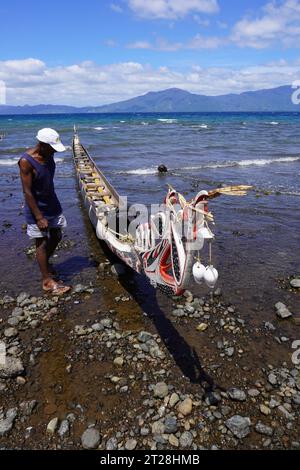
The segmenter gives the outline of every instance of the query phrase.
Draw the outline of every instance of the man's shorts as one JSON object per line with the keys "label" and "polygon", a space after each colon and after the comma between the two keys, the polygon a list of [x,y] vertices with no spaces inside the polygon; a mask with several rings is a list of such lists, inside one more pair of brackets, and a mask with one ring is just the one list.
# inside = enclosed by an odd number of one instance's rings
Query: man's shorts
{"label": "man's shorts", "polygon": [[[62,213],[61,215],[53,217],[47,217],[48,222],[49,226],[49,229],[61,229],[66,227],[67,225],[67,221],[64,215]],[[44,238],[48,236],[48,231],[42,231],[38,228],[37,224],[28,224],[27,227],[27,234],[31,239],[40,238]]]}

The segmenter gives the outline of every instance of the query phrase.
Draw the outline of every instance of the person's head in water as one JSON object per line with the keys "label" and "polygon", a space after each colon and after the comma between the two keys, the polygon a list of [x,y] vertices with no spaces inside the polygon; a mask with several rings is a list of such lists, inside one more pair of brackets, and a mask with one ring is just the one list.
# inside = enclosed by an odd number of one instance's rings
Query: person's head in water
{"label": "person's head in water", "polygon": [[163,164],[162,164],[158,166],[158,172],[162,174],[165,173],[169,172],[168,171],[167,167]]}
{"label": "person's head in water", "polygon": [[56,152],[62,152],[66,150],[65,146],[61,142],[59,134],[53,129],[49,128],[45,128],[40,130],[39,130],[36,137],[38,141],[40,155],[46,158],[51,157]]}

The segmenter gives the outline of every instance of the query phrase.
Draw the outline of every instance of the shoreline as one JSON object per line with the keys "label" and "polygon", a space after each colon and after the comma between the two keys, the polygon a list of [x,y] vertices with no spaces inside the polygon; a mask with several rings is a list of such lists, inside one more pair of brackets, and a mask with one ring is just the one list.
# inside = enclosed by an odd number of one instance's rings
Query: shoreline
{"label": "shoreline", "polygon": [[[21,361],[24,368],[10,378],[0,379],[0,444],[2,448],[43,449],[75,449],[96,447],[102,449],[195,449],[300,449],[299,437],[300,367],[291,364],[292,342],[297,339],[298,327],[293,320],[278,320],[274,311],[273,321],[269,322],[257,312],[255,317],[249,311],[239,311],[218,288],[215,295],[200,299],[188,293],[182,299],[169,299],[149,289],[147,299],[135,279],[126,275],[118,279],[112,274],[110,265],[99,248],[93,254],[94,266],[86,279],[94,278],[94,283],[75,287],[75,292],[64,300],[25,296],[1,306],[0,339],[5,341],[15,362]],[[295,290],[290,295],[298,297],[299,292]],[[73,246],[67,252],[68,257],[72,254]]]}

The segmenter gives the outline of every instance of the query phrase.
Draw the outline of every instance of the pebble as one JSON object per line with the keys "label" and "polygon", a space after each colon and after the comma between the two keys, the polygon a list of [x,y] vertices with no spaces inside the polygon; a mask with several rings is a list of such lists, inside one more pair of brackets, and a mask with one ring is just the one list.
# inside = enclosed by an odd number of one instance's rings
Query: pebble
{"label": "pebble", "polygon": [[265,322],[264,324],[264,328],[270,331],[275,331],[276,329],[274,325],[270,322]]}
{"label": "pebble", "polygon": [[113,362],[114,362],[114,364],[118,366],[122,366],[124,363],[124,358],[122,357],[116,357]]}
{"label": "pebble", "polygon": [[270,436],[270,438],[273,434],[273,429],[270,427],[260,422],[258,422],[255,426],[255,431],[260,434]]}
{"label": "pebble", "polygon": [[225,423],[226,427],[237,437],[241,439],[245,438],[250,432],[250,428],[251,422],[249,417],[243,417],[239,415],[235,415],[228,419]]}
{"label": "pebble", "polygon": [[226,348],[225,351],[225,352],[228,357],[232,357],[233,356],[235,351],[234,347],[228,347],[230,348]]}
{"label": "pebble", "polygon": [[14,337],[18,335],[18,332],[16,328],[11,327],[4,330],[4,335],[5,337],[10,338]]}
{"label": "pebble", "polygon": [[208,324],[204,323],[202,323],[200,324],[196,327],[197,332],[198,331],[203,332],[207,330],[208,326]]}
{"label": "pebble", "polygon": [[168,387],[166,383],[165,382],[161,382],[157,384],[156,384],[153,391],[155,399],[156,398],[163,398],[167,396],[168,394]]}
{"label": "pebble", "polygon": [[171,417],[171,416],[166,418],[164,423],[165,429],[165,433],[169,434],[173,434],[177,432],[178,426],[176,417]]}
{"label": "pebble", "polygon": [[260,391],[256,389],[249,389],[248,391],[248,395],[253,398],[258,396],[260,395]]}
{"label": "pebble", "polygon": [[286,408],[284,406],[280,405],[278,408],[278,410],[286,419],[290,420],[294,420],[295,418],[292,414],[288,412]]}
{"label": "pebble", "polygon": [[7,355],[6,358],[5,363],[0,362],[0,378],[8,379],[9,378],[13,378],[23,373],[24,371],[24,367],[20,359]]}
{"label": "pebble", "polygon": [[179,440],[181,447],[186,448],[191,447],[191,446],[193,442],[193,436],[190,431],[186,431],[182,433],[179,439]]}
{"label": "pebble", "polygon": [[247,397],[246,398],[246,394],[244,391],[234,388],[232,388],[227,391],[229,392],[227,392],[230,398],[235,401],[245,401]]}
{"label": "pebble", "polygon": [[292,314],[288,309],[282,302],[277,302],[275,306],[276,312],[278,317],[282,319],[286,319],[292,316]]}
{"label": "pebble", "polygon": [[130,439],[126,441],[125,445],[125,449],[131,451],[129,450],[133,450],[135,449],[137,445],[137,441],[134,439]]}
{"label": "pebble", "polygon": [[266,405],[262,404],[261,404],[259,408],[260,408],[260,412],[266,416],[270,415],[271,413],[270,407],[269,409]]}
{"label": "pebble", "polygon": [[[94,428],[89,428],[84,431],[84,432],[81,437],[81,442],[84,449],[95,449],[99,446],[100,440],[100,434],[98,430]],[[114,449],[110,449],[108,450],[112,450]]]}
{"label": "pebble", "polygon": [[170,407],[174,407],[180,400],[180,398],[177,393],[173,393],[170,398],[169,401],[169,405]]}
{"label": "pebble", "polygon": [[14,327],[18,325],[20,321],[17,317],[13,317],[9,318],[7,322],[10,326]]}
{"label": "pebble", "polygon": [[2,437],[11,431],[12,427],[13,429],[14,422],[17,416],[17,409],[15,408],[11,408],[13,409],[9,409],[6,414],[5,419],[0,419],[0,437]]}
{"label": "pebble", "polygon": [[151,426],[151,430],[153,435],[160,435],[165,433],[165,424],[161,421],[155,421]]}
{"label": "pebble", "polygon": [[172,433],[169,437],[169,444],[173,446],[174,447],[178,447],[179,445],[179,441],[177,437],[173,434]]}
{"label": "pebble", "polygon": [[138,335],[137,338],[139,342],[144,343],[145,343],[150,340],[153,339],[153,335],[152,335],[149,333],[145,331],[141,331]]}
{"label": "pebble", "polygon": [[118,448],[118,442],[116,438],[114,437],[113,437],[109,439],[108,440],[106,443],[106,450],[111,450],[109,451],[117,450]]}
{"label": "pebble", "polygon": [[62,421],[59,428],[58,433],[59,434],[61,438],[63,438],[69,435],[70,428],[69,421],[65,419],[65,420]]}
{"label": "pebble", "polygon": [[58,417],[55,417],[48,423],[46,431],[50,434],[53,435],[56,431],[58,424]]}
{"label": "pebble", "polygon": [[300,287],[300,278],[297,278],[292,280],[291,279],[290,284],[292,288],[296,288],[299,289]]}
{"label": "pebble", "polygon": [[192,411],[193,403],[191,399],[190,398],[186,398],[185,400],[180,403],[179,404],[177,408],[178,412],[182,414],[184,416],[188,416]]}
{"label": "pebble", "polygon": [[272,385],[276,385],[277,383],[277,378],[275,374],[273,373],[272,373],[268,375],[268,382]]}
{"label": "pebble", "polygon": [[22,414],[26,416],[30,416],[32,413],[38,402],[35,400],[30,400],[32,401],[22,402],[19,406],[20,410]]}
{"label": "pebble", "polygon": [[92,329],[95,331],[102,331],[104,330],[104,326],[103,325],[99,323],[96,323],[92,325]]}

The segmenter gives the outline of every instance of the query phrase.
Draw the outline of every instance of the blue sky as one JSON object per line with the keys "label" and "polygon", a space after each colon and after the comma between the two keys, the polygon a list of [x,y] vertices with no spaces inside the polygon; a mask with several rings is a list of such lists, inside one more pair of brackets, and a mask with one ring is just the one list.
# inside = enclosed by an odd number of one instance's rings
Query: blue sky
{"label": "blue sky", "polygon": [[197,93],[214,95],[289,84],[300,78],[300,0],[294,0],[147,0],[89,0],[76,2],[69,0],[38,1],[34,0],[2,0],[0,7],[0,79],[6,87],[6,100],[8,104],[43,103],[55,103],[79,105],[102,104],[129,98],[153,90],[178,87]]}

